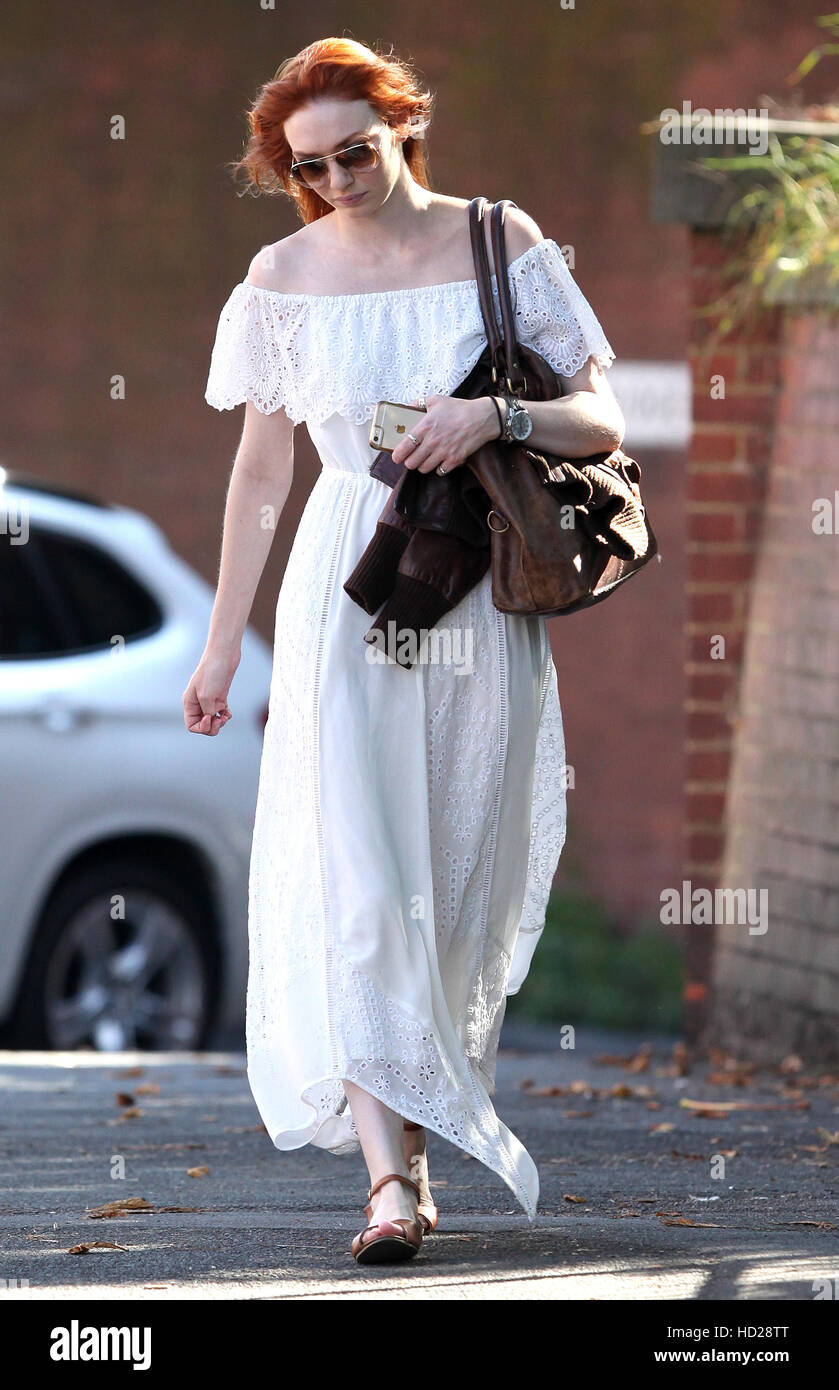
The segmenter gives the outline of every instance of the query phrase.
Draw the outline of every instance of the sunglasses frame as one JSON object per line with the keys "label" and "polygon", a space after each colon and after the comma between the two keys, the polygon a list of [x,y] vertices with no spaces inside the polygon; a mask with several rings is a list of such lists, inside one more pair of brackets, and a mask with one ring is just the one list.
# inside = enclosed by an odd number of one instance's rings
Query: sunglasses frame
{"label": "sunglasses frame", "polygon": [[[328,155],[313,157],[304,160],[291,162],[290,175],[298,182],[307,187],[314,187],[306,178],[301,178],[297,171],[307,165],[324,163],[324,174],[316,181],[321,184],[328,176],[328,162],[334,159],[350,150],[366,145],[374,156],[374,162],[365,168],[357,169],[360,173],[372,172],[377,166],[381,158],[381,152],[378,146],[372,142],[370,136],[355,140],[352,144]],[[349,167],[342,164],[343,169]]]}

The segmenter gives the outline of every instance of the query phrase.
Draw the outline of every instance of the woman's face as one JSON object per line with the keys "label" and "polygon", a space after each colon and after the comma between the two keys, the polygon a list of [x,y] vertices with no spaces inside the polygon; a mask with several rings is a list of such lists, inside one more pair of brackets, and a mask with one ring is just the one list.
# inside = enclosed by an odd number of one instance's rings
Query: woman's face
{"label": "woman's face", "polygon": [[[298,109],[285,121],[284,130],[294,160],[325,156],[359,142],[365,135],[379,152],[379,162],[369,171],[342,167],[336,160],[328,160],[322,177],[316,181],[310,178],[309,185],[323,200],[350,216],[363,215],[384,203],[398,180],[403,163],[401,148],[403,136],[384,124],[379,116],[365,101],[330,98],[320,98]],[[345,202],[361,194],[357,201]]]}

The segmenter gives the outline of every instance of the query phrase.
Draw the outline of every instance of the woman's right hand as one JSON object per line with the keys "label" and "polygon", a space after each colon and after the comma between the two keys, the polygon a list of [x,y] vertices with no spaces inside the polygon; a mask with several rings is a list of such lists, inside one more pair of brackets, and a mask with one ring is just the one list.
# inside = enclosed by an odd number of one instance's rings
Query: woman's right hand
{"label": "woman's right hand", "polygon": [[206,650],[183,695],[184,719],[188,732],[215,736],[232,716],[227,703],[227,696],[232,680],[241,658],[240,653],[218,653]]}

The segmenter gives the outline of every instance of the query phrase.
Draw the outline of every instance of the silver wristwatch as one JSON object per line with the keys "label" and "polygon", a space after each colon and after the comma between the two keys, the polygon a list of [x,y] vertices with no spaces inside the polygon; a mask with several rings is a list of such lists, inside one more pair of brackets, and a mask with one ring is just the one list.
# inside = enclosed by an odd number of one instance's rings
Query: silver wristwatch
{"label": "silver wristwatch", "polygon": [[524,403],[521,399],[505,394],[506,407],[505,422],[503,438],[506,443],[522,442],[532,433],[533,421]]}

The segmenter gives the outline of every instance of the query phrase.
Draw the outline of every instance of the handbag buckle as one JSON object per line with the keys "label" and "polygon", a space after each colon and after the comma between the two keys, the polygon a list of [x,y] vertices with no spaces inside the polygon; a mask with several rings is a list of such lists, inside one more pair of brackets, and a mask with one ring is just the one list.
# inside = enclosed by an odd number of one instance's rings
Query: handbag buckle
{"label": "handbag buckle", "polygon": [[527,379],[523,372],[521,375],[521,384],[517,387],[514,386],[509,375],[505,376],[508,392],[513,397],[523,396],[527,397]]}
{"label": "handbag buckle", "polygon": [[[503,516],[493,508],[487,513],[487,524],[489,528],[493,533],[500,534],[509,529],[509,524]],[[504,522],[503,527],[493,526],[491,518],[495,516]]]}

